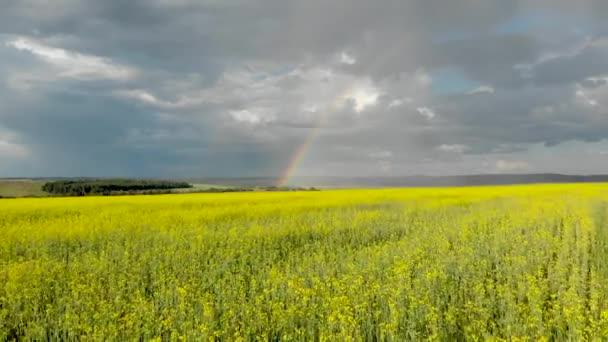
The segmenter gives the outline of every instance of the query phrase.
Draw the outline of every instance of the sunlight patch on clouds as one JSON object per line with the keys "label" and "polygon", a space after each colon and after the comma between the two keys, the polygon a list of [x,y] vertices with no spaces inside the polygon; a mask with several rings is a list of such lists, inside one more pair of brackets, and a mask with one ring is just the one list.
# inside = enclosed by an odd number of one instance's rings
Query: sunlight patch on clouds
{"label": "sunlight patch on clouds", "polygon": [[354,110],[358,113],[362,112],[367,108],[376,104],[380,94],[377,88],[375,88],[369,80],[367,80],[354,85],[350,88],[346,93],[344,97],[346,99],[354,101]]}
{"label": "sunlight patch on clouds", "polygon": [[7,41],[7,45],[21,51],[26,51],[41,59],[47,63],[61,70],[59,76],[84,80],[88,80],[103,79],[121,81],[129,80],[136,77],[137,71],[133,68],[115,63],[109,59],[91,55],[87,55],[74,52],[59,48],[52,47],[28,38],[22,37]]}
{"label": "sunlight patch on clouds", "polygon": [[[253,71],[248,69],[238,68],[227,70],[213,87],[199,90],[198,96],[203,102],[221,105],[228,103],[238,104],[233,110],[240,110],[240,108],[272,108],[276,115],[276,119],[282,123],[301,122],[300,113],[321,113],[329,118],[335,113],[342,111],[351,105],[354,112],[360,113],[377,104],[382,92],[369,78],[352,75],[335,70],[323,65],[315,66],[301,65],[281,73],[273,72],[262,69]],[[255,78],[260,72],[268,76],[263,78]]]}

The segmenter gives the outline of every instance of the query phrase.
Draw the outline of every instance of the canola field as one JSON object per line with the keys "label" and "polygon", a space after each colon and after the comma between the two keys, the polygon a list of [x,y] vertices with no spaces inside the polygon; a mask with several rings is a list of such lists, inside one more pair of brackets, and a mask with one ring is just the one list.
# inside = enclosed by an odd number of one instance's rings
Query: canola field
{"label": "canola field", "polygon": [[0,340],[216,340],[226,341],[273,340],[297,341],[510,340],[608,340],[608,184],[415,189],[351,190],[313,192],[197,194],[120,197],[0,199]]}

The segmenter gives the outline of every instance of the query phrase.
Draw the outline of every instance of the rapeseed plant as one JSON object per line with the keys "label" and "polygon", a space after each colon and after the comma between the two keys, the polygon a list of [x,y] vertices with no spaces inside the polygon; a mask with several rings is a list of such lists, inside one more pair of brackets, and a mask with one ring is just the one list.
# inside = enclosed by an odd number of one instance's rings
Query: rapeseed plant
{"label": "rapeseed plant", "polygon": [[0,200],[0,340],[262,340],[329,341],[388,340],[603,340],[608,338],[608,191],[608,184],[413,189],[347,190],[318,192],[202,194],[119,197],[61,198]]}

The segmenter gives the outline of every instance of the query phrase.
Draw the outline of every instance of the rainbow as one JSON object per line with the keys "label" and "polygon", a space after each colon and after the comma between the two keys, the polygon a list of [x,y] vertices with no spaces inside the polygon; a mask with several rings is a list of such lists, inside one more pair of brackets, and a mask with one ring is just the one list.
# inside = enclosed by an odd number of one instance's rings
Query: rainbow
{"label": "rainbow", "polygon": [[296,150],[289,161],[288,165],[276,184],[276,187],[282,187],[286,185],[294,174],[298,166],[305,156],[308,150],[321,131],[321,129],[327,121],[328,117],[328,113],[341,108],[343,106],[343,102],[353,90],[353,85],[350,85],[343,90],[339,95],[335,97],[328,109],[323,110],[319,113],[318,122],[316,126],[311,129],[304,141]]}
{"label": "rainbow", "polygon": [[[338,109],[343,106],[343,101],[349,97],[353,91],[354,84],[350,84],[339,94],[335,97],[330,106],[326,110],[322,110],[319,119],[318,124],[312,128],[310,132],[304,141],[296,150],[289,161],[288,165],[276,184],[276,187],[281,187],[287,184],[296,171],[298,166],[305,156],[308,150],[324,125],[327,120],[328,111],[332,111]],[[391,58],[395,57],[402,45],[394,44],[391,49],[381,56],[376,59],[368,68],[368,71],[383,65]],[[358,98],[354,100],[358,103]]]}
{"label": "rainbow", "polygon": [[[290,159],[287,167],[280,177],[275,186],[279,188],[286,185],[294,174],[298,166],[305,156],[308,150],[321,131],[321,128],[325,125],[327,118],[328,110],[326,109],[319,112],[317,123],[310,131],[302,143],[297,148]],[[329,109],[330,112],[339,106],[339,102],[345,95],[340,95],[334,99]]]}
{"label": "rainbow", "polygon": [[319,124],[310,130],[310,132],[307,136],[302,144],[298,146],[298,147],[292,156],[285,171],[276,184],[276,187],[282,187],[286,185],[297,169],[299,164],[306,154],[306,153],[318,135],[320,131],[321,125]]}

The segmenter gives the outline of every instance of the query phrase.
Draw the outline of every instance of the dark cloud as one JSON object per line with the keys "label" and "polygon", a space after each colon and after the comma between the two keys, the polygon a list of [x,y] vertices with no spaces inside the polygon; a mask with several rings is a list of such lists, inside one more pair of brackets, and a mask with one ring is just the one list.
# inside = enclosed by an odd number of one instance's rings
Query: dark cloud
{"label": "dark cloud", "polygon": [[[374,174],[474,172],[539,165],[531,160],[538,145],[552,150],[556,159],[545,164],[565,168],[571,161],[559,159],[560,152],[573,140],[593,147],[607,139],[608,72],[607,23],[608,6],[601,0],[572,1],[390,0],[375,2],[360,0],[317,1],[241,0],[221,1],[159,0],[111,1],[60,0],[52,2],[27,0],[7,2],[0,16],[0,175],[246,176],[279,174],[303,143],[316,137],[302,161],[301,171],[319,174]],[[454,75],[446,76],[440,70],[452,70]]]}
{"label": "dark cloud", "polygon": [[534,70],[534,79],[537,84],[549,84],[554,83],[561,84],[579,81],[583,81],[587,78],[608,73],[608,42],[599,41],[601,42],[591,42],[580,51],[571,56],[559,56],[539,64]]}
{"label": "dark cloud", "polygon": [[581,86],[588,88],[592,88],[592,89],[605,86],[608,85],[608,81],[604,79],[585,79],[580,82]]}
{"label": "dark cloud", "polygon": [[493,34],[461,39],[450,40],[436,46],[432,56],[440,66],[460,66],[470,78],[477,80],[483,83],[490,82],[497,84],[509,85],[516,84],[521,85],[521,77],[512,69],[516,65],[536,60],[541,55],[541,44],[534,36],[521,34]]}

